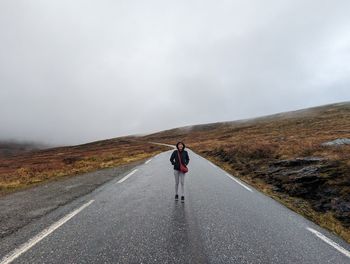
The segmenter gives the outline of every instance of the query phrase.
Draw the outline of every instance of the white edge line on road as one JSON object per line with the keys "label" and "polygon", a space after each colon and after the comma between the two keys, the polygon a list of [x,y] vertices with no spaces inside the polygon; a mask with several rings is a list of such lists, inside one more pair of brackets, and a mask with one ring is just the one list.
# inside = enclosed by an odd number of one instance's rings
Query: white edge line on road
{"label": "white edge line on road", "polygon": [[218,167],[211,162],[209,160],[208,162],[212,167],[216,168]]}
{"label": "white edge line on road", "polygon": [[0,262],[0,264],[8,264],[15,260],[17,258],[22,254],[29,250],[31,248],[36,244],[49,235],[76,215],[92,203],[94,202],[94,200],[90,200],[90,201],[86,203],[77,209],[73,211],[50,226],[42,231],[38,234],[25,243],[21,245],[21,246],[5,256]]}
{"label": "white edge line on road", "polygon": [[324,235],[316,230],[312,228],[308,227],[306,229],[311,232],[319,238],[331,246],[336,249],[340,252],[346,256],[350,258],[350,252],[341,246]]}
{"label": "white edge line on road", "polygon": [[[242,183],[238,180],[231,176],[230,174],[226,173],[225,172],[226,176],[227,176],[231,179],[235,181],[237,183],[243,187],[247,190],[251,192],[253,192],[253,190]],[[208,161],[208,163],[212,166],[216,168],[220,168],[211,162],[209,161]]]}
{"label": "white edge line on road", "polygon": [[233,180],[240,185],[246,189],[251,192],[253,192],[253,191],[252,189],[248,187],[244,184],[230,175],[231,174],[225,173],[226,175],[227,176],[231,179]]}
{"label": "white edge line on road", "polygon": [[120,183],[124,181],[136,172],[139,170],[137,169],[134,170],[118,181],[117,183]]}
{"label": "white edge line on road", "polygon": [[147,164],[153,159],[150,159],[146,161],[145,164]]}

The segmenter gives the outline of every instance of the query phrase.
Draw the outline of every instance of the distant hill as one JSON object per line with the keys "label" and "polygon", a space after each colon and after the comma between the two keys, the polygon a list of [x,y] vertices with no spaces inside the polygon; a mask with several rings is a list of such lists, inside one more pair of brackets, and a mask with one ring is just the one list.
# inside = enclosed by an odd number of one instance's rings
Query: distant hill
{"label": "distant hill", "polygon": [[[322,117],[322,119],[327,118],[332,118],[332,116],[336,115],[335,118],[342,116],[348,117],[349,114],[350,102],[343,102],[309,108],[286,112],[279,113],[270,115],[253,118],[231,121],[210,123],[206,124],[191,125],[182,127],[179,127],[158,132],[147,135],[143,137],[149,139],[155,138],[156,139],[160,138],[169,139],[174,141],[187,138],[186,139],[190,140],[191,133],[195,132],[199,132],[216,131],[219,129],[224,129],[243,128],[249,126],[254,126],[268,122],[280,122],[289,120],[298,119],[306,120],[309,118],[313,118]],[[350,129],[346,131],[346,132],[350,132]],[[176,138],[172,138],[175,136]]]}
{"label": "distant hill", "polygon": [[0,141],[0,157],[7,157],[17,155],[23,153],[32,151],[37,150],[44,149],[52,147],[52,146],[37,143],[27,142],[6,141],[5,141]]}

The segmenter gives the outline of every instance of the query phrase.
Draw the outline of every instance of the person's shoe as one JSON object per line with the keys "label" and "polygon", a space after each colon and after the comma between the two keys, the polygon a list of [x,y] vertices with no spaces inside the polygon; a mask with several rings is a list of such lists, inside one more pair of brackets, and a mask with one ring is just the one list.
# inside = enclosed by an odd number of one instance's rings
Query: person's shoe
{"label": "person's shoe", "polygon": [[184,196],[181,196],[181,202],[184,202]]}
{"label": "person's shoe", "polygon": [[177,201],[179,197],[178,198],[178,194],[175,195],[175,200]]}

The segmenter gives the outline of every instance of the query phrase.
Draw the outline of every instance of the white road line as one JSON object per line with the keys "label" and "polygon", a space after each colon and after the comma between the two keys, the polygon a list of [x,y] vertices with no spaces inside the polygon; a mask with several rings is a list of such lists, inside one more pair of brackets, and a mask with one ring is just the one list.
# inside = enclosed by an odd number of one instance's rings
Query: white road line
{"label": "white road line", "polygon": [[155,142],[147,142],[153,144],[162,145],[174,148],[176,148],[176,146],[168,144]]}
{"label": "white road line", "polygon": [[251,192],[253,192],[253,190],[245,185],[245,184],[242,183],[238,180],[232,177],[230,174],[226,173],[225,172],[226,176],[227,176],[232,180],[233,180],[240,185],[246,189]]}
{"label": "white road line", "polygon": [[209,161],[208,162],[212,167],[216,168],[218,167]]}
{"label": "white road line", "polygon": [[124,181],[136,172],[139,170],[137,169],[134,170],[124,177],[117,182],[118,183],[120,183]]}
{"label": "white road line", "polygon": [[153,159],[150,159],[146,161],[145,164],[147,164]]}
{"label": "white road line", "polygon": [[[238,180],[234,178],[230,175],[227,173],[225,173],[229,178],[233,180],[237,183],[243,187],[247,190],[251,192],[253,192],[253,190],[242,183]],[[210,165],[216,168],[220,168],[217,166],[211,162],[207,160]]]}
{"label": "white road line", "polygon": [[92,203],[94,202],[94,200],[90,200],[90,201],[86,203],[77,209],[73,211],[41,232],[25,243],[4,257],[0,262],[0,264],[8,264],[15,260],[17,258],[22,254],[29,250],[31,248],[36,244],[49,235],[57,229],[76,215]]}
{"label": "white road line", "polygon": [[311,232],[319,238],[328,244],[333,247],[346,256],[350,258],[350,252],[338,244],[327,237],[323,235],[323,234],[312,228],[308,227],[306,229]]}

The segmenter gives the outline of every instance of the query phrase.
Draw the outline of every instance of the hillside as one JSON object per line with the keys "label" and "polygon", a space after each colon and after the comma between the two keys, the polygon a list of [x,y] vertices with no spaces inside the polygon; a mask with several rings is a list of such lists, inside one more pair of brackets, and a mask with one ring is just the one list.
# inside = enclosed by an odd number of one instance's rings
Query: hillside
{"label": "hillside", "polygon": [[0,158],[3,157],[8,157],[32,151],[37,150],[48,148],[51,147],[46,145],[35,143],[29,142],[25,142],[5,141],[0,141]]}
{"label": "hillside", "polygon": [[340,235],[350,243],[350,145],[344,143],[349,143],[350,135],[350,102],[344,102],[257,118],[230,122],[225,122],[191,126],[172,129],[148,135],[141,139],[147,141],[156,141],[174,145],[179,140],[183,140],[192,150],[209,159],[221,167],[310,219]]}
{"label": "hillside", "polygon": [[0,196],[29,187],[35,186],[42,183],[97,170],[99,169],[115,167],[142,160],[169,149],[169,147],[162,146],[136,141],[134,137],[122,137],[98,141],[80,145],[59,147],[38,150],[28,149],[20,151],[17,154],[12,147],[13,155],[0,156]]}

